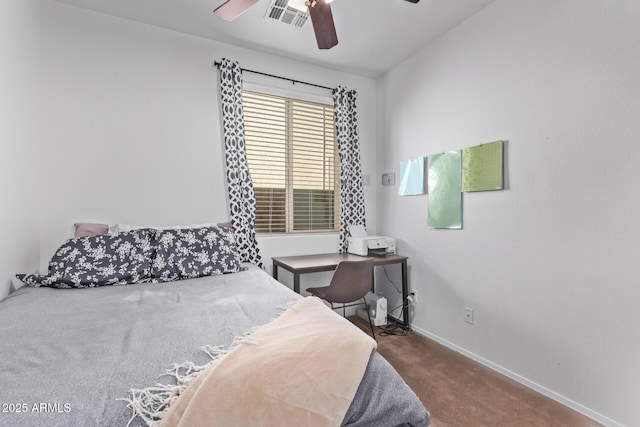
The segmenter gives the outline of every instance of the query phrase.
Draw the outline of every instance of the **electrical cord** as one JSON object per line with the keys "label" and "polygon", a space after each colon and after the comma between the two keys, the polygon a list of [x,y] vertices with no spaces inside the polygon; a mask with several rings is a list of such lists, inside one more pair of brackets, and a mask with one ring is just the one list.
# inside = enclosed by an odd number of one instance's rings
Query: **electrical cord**
{"label": "electrical cord", "polygon": [[400,289],[390,277],[386,269],[386,266],[383,265],[383,270],[385,274],[385,275],[389,281],[395,288],[398,293],[402,293],[402,291]]}
{"label": "electrical cord", "polygon": [[[395,316],[396,317],[394,322],[386,325],[378,327],[380,336],[388,336],[392,335],[401,336],[407,336],[407,331],[400,325],[400,321],[399,317]],[[386,269],[386,266],[383,265],[383,270],[387,279],[393,286],[396,289],[397,293],[402,294],[402,291],[390,277]],[[389,311],[390,314],[402,307],[409,303],[408,296],[400,305]]]}
{"label": "electrical cord", "polygon": [[378,328],[383,329],[377,333],[381,336],[407,336],[407,331],[400,326],[397,319],[394,323],[385,325],[386,326]]}
{"label": "electrical cord", "polygon": [[[400,322],[397,316],[396,319],[393,323],[377,328],[381,330],[378,332],[380,336],[389,336],[393,335],[400,336],[407,336],[407,331],[402,328],[399,323]],[[403,307],[407,301],[404,301],[402,304],[396,307],[389,311],[389,313],[392,313],[398,309]]]}

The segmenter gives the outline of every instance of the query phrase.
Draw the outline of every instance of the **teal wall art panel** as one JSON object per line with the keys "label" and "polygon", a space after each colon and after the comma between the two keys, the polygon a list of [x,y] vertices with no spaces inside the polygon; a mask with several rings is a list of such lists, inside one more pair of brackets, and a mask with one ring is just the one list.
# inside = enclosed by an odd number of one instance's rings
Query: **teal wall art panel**
{"label": "teal wall art panel", "polygon": [[399,196],[420,195],[425,193],[425,158],[422,157],[401,161],[400,166],[400,180],[398,192]]}
{"label": "teal wall art panel", "polygon": [[462,177],[461,150],[427,156],[428,158],[428,226],[432,228],[462,229]]}
{"label": "teal wall art panel", "polygon": [[462,152],[462,191],[466,192],[499,190],[503,190],[503,140],[493,142],[463,149]]}

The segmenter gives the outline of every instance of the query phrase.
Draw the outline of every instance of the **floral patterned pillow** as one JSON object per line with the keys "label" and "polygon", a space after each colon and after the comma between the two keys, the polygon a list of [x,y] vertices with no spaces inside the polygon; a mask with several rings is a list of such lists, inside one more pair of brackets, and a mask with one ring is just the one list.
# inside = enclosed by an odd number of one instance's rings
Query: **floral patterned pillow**
{"label": "floral patterned pillow", "polygon": [[152,273],[154,280],[164,282],[197,277],[231,273],[240,271],[240,257],[238,253],[234,233],[232,229],[215,226],[211,226],[193,229],[182,229],[156,230],[155,245],[156,252],[152,267]]}
{"label": "floral patterned pillow", "polygon": [[151,267],[154,250],[152,244],[155,232],[149,229],[140,229],[115,235],[103,235],[75,238],[69,240],[58,249],[49,263],[49,274],[45,276],[39,275],[17,275],[17,277],[27,285],[32,287],[83,288],[144,282],[151,281]]}

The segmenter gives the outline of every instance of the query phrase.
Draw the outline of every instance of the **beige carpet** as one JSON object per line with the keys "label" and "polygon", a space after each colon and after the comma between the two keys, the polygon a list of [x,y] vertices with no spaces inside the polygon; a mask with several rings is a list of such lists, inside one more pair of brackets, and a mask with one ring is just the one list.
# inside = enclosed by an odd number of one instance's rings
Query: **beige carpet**
{"label": "beige carpet", "polygon": [[[432,426],[437,427],[483,426],[498,427],[504,426],[549,427],[558,426],[567,427],[600,426],[600,424],[486,367],[415,332],[410,332],[405,336],[378,336],[378,350],[399,373],[421,400],[432,416]],[[349,319],[366,332],[371,333],[368,323],[357,316]],[[380,330],[376,327],[376,336]]]}

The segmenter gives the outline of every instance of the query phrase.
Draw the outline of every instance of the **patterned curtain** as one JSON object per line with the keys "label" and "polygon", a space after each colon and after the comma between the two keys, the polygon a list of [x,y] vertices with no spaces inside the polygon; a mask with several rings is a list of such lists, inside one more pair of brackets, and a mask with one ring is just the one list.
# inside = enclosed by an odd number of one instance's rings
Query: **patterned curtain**
{"label": "patterned curtain", "polygon": [[358,123],[356,105],[357,92],[340,86],[333,90],[336,132],[340,161],[340,181],[341,185],[340,194],[340,222],[339,250],[342,254],[348,250],[349,225],[365,225],[365,212],[360,155],[360,149],[358,133]]}
{"label": "patterned curtain", "polygon": [[222,59],[220,66],[220,92],[226,163],[226,173],[231,220],[236,236],[236,240],[242,261],[250,262],[263,267],[255,236],[255,219],[256,199],[250,175],[246,157],[242,99],[242,71],[237,61]]}

